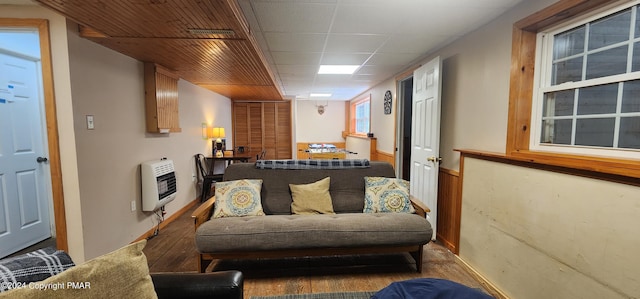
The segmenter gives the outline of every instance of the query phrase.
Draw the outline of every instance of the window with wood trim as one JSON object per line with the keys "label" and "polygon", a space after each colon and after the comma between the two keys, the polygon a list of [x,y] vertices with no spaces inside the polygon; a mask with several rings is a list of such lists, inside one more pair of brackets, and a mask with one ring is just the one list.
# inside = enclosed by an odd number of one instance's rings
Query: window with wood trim
{"label": "window with wood trim", "polygon": [[350,133],[358,135],[366,135],[370,130],[370,95],[369,95],[352,102],[350,109]]}
{"label": "window with wood trim", "polygon": [[[512,44],[512,66],[511,70],[509,120],[506,152],[508,156],[555,167],[560,167],[566,171],[574,170],[580,174],[615,180],[617,176],[640,178],[640,161],[634,158],[602,154],[610,151],[636,152],[634,137],[638,135],[637,118],[633,93],[636,77],[633,54],[636,49],[636,36],[638,18],[633,19],[636,2],[605,0],[562,0],[514,24]],[[603,24],[619,17],[617,12],[631,8],[628,35],[624,38],[617,34],[607,34]],[[552,42],[543,52],[543,47],[538,48],[538,43],[547,38],[552,38],[566,44],[555,46]],[[540,150],[540,144],[554,148],[564,148],[569,150]],[[605,37],[600,39],[600,46],[595,45],[600,30],[605,30]],[[609,73],[614,65],[619,65],[624,70],[614,74]],[[595,136],[584,138],[585,127],[589,129]],[[619,48],[627,49],[624,55],[614,53]],[[582,25],[586,31],[583,37],[579,32]],[[601,153],[589,152],[582,149],[596,149]],[[608,100],[600,101],[606,94],[611,94]],[[622,56],[624,63],[617,63],[618,56]],[[597,109],[593,104],[596,98],[599,102]],[[547,62],[546,69],[539,64]],[[604,128],[611,133],[604,134]]]}
{"label": "window with wood trim", "polygon": [[605,10],[563,26],[540,32],[537,37],[537,72],[532,111],[532,126],[531,139],[532,149],[544,151],[632,158],[640,159],[640,19],[638,15],[638,1]]}

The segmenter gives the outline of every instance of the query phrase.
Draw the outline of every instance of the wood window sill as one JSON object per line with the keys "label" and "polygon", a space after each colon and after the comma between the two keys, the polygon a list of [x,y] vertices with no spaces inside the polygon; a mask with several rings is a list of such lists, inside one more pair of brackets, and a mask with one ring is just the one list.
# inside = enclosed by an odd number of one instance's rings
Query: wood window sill
{"label": "wood window sill", "polygon": [[468,157],[532,168],[575,175],[637,186],[640,186],[640,161],[580,156],[524,151],[514,152],[508,155],[500,153],[482,151],[465,149],[455,149],[464,157]]}

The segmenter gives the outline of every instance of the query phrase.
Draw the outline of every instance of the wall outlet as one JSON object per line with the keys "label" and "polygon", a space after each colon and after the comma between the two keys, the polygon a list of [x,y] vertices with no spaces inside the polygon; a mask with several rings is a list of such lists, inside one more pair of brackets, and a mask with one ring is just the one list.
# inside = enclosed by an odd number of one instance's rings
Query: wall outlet
{"label": "wall outlet", "polygon": [[135,201],[131,201],[130,205],[132,213],[134,211],[136,211],[136,201],[134,200]]}

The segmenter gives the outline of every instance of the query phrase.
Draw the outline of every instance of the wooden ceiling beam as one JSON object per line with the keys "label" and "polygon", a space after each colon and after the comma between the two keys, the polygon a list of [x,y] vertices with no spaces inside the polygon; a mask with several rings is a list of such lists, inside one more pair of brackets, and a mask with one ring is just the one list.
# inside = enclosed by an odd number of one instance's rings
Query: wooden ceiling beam
{"label": "wooden ceiling beam", "polygon": [[[86,0],[35,0],[43,5],[56,11],[79,24],[79,32],[81,36],[104,46],[140,61],[157,63],[170,69],[183,79],[204,87],[233,99],[270,100],[283,100],[282,93],[255,38],[251,35],[249,27],[236,0],[220,0],[198,1],[189,0],[151,1],[113,0],[108,1]],[[232,34],[209,33],[201,34],[192,34],[189,29],[216,29],[233,30]]]}

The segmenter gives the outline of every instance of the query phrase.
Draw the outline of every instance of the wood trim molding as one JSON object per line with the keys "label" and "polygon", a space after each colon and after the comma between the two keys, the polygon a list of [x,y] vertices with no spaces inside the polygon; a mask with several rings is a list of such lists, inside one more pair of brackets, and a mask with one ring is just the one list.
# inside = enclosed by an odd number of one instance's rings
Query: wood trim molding
{"label": "wood trim molding", "polygon": [[20,27],[37,28],[39,34],[43,87],[45,114],[47,130],[48,152],[51,180],[54,218],[56,234],[56,245],[59,250],[68,251],[68,242],[64,196],[62,180],[62,171],[60,155],[57,115],[53,75],[50,38],[48,21],[44,19],[18,19],[6,18],[0,20],[0,26],[5,27]]}
{"label": "wood trim molding", "polygon": [[[162,229],[179,218],[181,216],[186,213],[192,208],[200,203],[200,198],[196,198],[196,199],[190,202],[182,208],[166,219],[159,224],[159,229]],[[156,227],[154,227],[130,243],[134,243],[146,239],[151,238],[154,234]]]}
{"label": "wood trim molding", "polygon": [[390,163],[395,169],[395,155],[381,151],[380,151],[376,149],[375,155],[376,157],[376,161],[381,161]]}
{"label": "wood trim molding", "polygon": [[472,276],[493,296],[497,299],[508,299],[509,297],[501,290],[476,270],[470,265],[458,256],[454,256],[455,262],[468,272]]}
{"label": "wood trim molding", "polygon": [[[461,173],[463,170],[463,159],[467,157],[531,168],[573,175],[603,180],[636,186],[640,186],[640,180],[633,176],[629,175],[631,173],[628,168],[624,168],[625,165],[617,165],[616,160],[610,159],[603,159],[596,164],[592,158],[585,158],[581,160],[574,161],[575,157],[568,157],[566,161],[556,155],[550,159],[544,154],[532,153],[530,152],[525,155],[507,155],[499,153],[465,149],[453,149],[461,153]],[[609,172],[612,169],[620,169],[618,174]],[[598,166],[607,164],[607,172]],[[640,170],[640,161],[635,161],[635,163]],[[640,176],[640,174],[635,172],[632,174]],[[558,160],[563,161],[558,164]]]}

